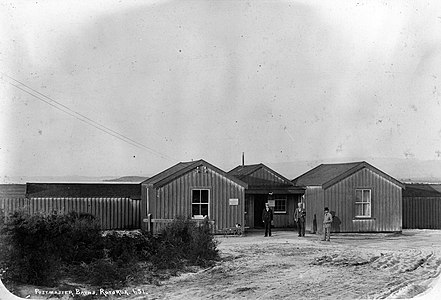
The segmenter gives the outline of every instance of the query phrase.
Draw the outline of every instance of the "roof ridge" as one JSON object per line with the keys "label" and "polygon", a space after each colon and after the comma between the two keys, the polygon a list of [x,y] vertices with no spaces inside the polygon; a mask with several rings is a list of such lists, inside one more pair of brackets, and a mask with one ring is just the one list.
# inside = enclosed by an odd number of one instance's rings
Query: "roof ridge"
{"label": "roof ridge", "polygon": [[193,161],[185,162],[180,162],[159,173],[152,177],[141,183],[144,184],[151,184],[159,186],[163,184],[172,178],[176,176],[180,176],[186,172],[200,165],[204,165],[215,170],[215,171],[224,175],[229,179],[235,182],[240,185],[246,186],[246,183],[235,177],[231,175],[219,168],[209,163],[203,159]]}
{"label": "roof ridge", "polygon": [[344,165],[355,164],[368,163],[365,161],[356,161],[352,162],[338,163],[323,163],[318,166],[325,165]]}
{"label": "roof ridge", "polygon": [[229,173],[235,171],[246,169],[246,173],[245,171],[242,175],[241,173],[240,176],[245,176],[250,174],[254,172],[258,169],[265,166],[264,164],[260,163],[259,164],[245,165],[240,165],[234,168],[228,172],[226,173]]}

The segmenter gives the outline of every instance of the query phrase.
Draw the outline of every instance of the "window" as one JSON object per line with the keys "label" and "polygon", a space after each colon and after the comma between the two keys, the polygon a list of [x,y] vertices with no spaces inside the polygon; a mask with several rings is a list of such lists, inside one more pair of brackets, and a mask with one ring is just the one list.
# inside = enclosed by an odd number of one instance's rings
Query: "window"
{"label": "window", "polygon": [[270,198],[274,198],[269,200],[274,200],[274,212],[277,213],[286,213],[286,204],[287,200],[286,196],[276,195],[273,197]]}
{"label": "window", "polygon": [[369,189],[356,189],[355,211],[355,217],[371,217],[371,190]]}
{"label": "window", "polygon": [[197,218],[208,217],[209,205],[209,190],[207,189],[193,189],[192,192],[192,217]]}

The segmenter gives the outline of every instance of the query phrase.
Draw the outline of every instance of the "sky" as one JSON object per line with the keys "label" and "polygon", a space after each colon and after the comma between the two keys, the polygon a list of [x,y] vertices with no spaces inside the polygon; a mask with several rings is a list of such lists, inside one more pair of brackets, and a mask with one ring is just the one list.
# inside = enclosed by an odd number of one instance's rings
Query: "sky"
{"label": "sky", "polygon": [[103,1],[1,1],[0,9],[0,177],[81,175],[94,176],[153,175],[181,161],[203,159],[227,171],[241,163],[242,151],[247,163],[283,164],[298,161],[345,161],[381,158],[441,161],[441,53],[441,3],[437,1],[215,1]]}

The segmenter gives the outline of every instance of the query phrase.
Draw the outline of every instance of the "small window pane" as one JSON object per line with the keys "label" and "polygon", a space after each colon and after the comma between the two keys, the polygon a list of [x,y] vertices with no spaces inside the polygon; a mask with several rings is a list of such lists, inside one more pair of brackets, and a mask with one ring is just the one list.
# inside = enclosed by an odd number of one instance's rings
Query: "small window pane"
{"label": "small window pane", "polygon": [[370,204],[363,204],[364,217],[365,216],[370,216]]}
{"label": "small window pane", "polygon": [[201,190],[201,203],[208,203],[208,198],[209,200],[208,195],[209,193],[208,192],[210,191],[206,190]]}
{"label": "small window pane", "polygon": [[200,214],[204,216],[208,216],[208,204],[201,204],[201,212]]}
{"label": "small window pane", "polygon": [[363,193],[363,202],[365,202],[369,203],[370,201],[370,190],[364,190]]}
{"label": "small window pane", "polygon": [[200,190],[193,190],[193,197],[192,202],[195,203],[199,203],[201,202],[200,195]]}
{"label": "small window pane", "polygon": [[198,204],[193,204],[192,207],[192,214],[193,216],[198,215],[200,215],[200,205]]}

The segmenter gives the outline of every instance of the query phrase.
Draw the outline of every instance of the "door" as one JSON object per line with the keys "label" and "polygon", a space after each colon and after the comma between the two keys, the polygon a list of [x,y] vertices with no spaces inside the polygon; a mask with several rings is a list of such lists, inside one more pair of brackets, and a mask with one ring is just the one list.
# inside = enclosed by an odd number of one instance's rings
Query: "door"
{"label": "door", "polygon": [[264,226],[263,222],[262,221],[262,213],[265,207],[265,203],[267,203],[268,199],[268,195],[266,194],[262,194],[264,195],[255,195],[254,198],[254,227],[257,228],[263,228]]}

